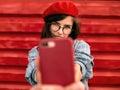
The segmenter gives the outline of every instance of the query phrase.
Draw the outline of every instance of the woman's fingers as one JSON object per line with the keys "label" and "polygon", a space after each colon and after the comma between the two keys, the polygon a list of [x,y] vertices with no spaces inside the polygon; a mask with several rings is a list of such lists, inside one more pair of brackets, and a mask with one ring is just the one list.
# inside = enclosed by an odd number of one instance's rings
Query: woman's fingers
{"label": "woman's fingers", "polygon": [[85,85],[81,82],[75,82],[77,83],[73,83],[65,87],[58,85],[44,85],[38,84],[32,87],[30,90],[85,90]]}
{"label": "woman's fingers", "polygon": [[40,90],[63,90],[65,89],[61,86],[57,85],[43,85],[42,89]]}
{"label": "woman's fingers", "polygon": [[63,90],[65,89],[61,86],[57,85],[44,85],[38,84],[34,86],[29,90]]}
{"label": "woman's fingers", "polygon": [[34,85],[31,89],[30,87],[30,90],[41,90],[41,84],[36,84],[38,85]]}
{"label": "woman's fingers", "polygon": [[72,84],[71,84],[65,87],[65,90],[85,90],[85,85],[81,82],[77,82]]}

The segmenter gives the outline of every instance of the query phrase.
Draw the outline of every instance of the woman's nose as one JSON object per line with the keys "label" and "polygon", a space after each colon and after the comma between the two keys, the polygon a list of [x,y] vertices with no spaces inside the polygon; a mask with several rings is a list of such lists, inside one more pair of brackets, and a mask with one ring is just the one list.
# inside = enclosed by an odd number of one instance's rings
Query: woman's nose
{"label": "woman's nose", "polygon": [[59,34],[63,34],[63,28],[61,27],[58,32]]}

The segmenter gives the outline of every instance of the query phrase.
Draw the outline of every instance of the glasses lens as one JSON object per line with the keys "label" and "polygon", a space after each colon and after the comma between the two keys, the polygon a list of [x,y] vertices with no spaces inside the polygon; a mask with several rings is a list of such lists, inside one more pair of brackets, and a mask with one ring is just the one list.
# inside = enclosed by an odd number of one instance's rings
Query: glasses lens
{"label": "glasses lens", "polygon": [[65,26],[63,29],[63,33],[66,34],[70,34],[71,30],[71,27],[69,26]]}
{"label": "glasses lens", "polygon": [[51,26],[54,31],[58,31],[60,27],[58,24],[59,23],[54,22],[50,24],[52,25]]}

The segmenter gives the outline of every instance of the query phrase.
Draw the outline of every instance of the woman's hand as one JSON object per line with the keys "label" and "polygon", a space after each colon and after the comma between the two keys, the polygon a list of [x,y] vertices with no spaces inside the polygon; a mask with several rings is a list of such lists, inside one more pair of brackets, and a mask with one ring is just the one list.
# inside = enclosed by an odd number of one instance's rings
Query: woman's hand
{"label": "woman's hand", "polygon": [[74,66],[75,70],[75,82],[79,82],[82,78],[81,66],[79,64],[75,64]]}
{"label": "woman's hand", "polygon": [[64,88],[64,90],[85,90],[85,85],[80,81],[78,82],[76,82],[69,85]]}
{"label": "woman's hand", "polygon": [[37,83],[40,84],[41,82],[41,75],[39,67],[40,65],[39,66],[40,62],[40,58],[38,56],[35,61],[36,68],[35,77]]}
{"label": "woman's hand", "polygon": [[60,85],[42,85],[41,82],[41,74],[39,68],[40,64],[39,66],[40,62],[39,58],[40,57],[36,58],[35,62],[36,68],[35,76],[37,84],[38,85],[33,86],[30,90],[85,90],[85,85],[81,82],[80,81],[82,77],[81,68],[79,64],[75,64],[74,66],[75,70],[75,83],[73,83],[69,85],[68,85],[65,87],[64,87]]}
{"label": "woman's hand", "polygon": [[81,82],[75,82],[77,83],[73,83],[65,87],[64,87],[60,85],[44,85],[38,84],[32,87],[30,90],[85,90],[85,87],[83,83]]}
{"label": "woman's hand", "polygon": [[[38,56],[35,61],[36,69],[35,75],[36,81],[37,83],[41,83],[41,74],[39,68],[40,61]],[[75,72],[75,82],[79,82],[80,81],[82,77],[81,68],[79,64],[75,64],[74,66]]]}
{"label": "woman's hand", "polygon": [[34,86],[29,90],[64,90],[64,88],[62,86],[58,85],[44,85],[38,84]]}

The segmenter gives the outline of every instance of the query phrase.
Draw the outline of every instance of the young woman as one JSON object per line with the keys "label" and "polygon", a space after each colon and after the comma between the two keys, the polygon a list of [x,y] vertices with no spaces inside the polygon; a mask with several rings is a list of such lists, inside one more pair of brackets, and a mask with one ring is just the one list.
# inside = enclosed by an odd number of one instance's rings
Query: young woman
{"label": "young woman", "polygon": [[[90,47],[85,41],[81,40],[77,40],[77,38],[79,34],[80,28],[79,29],[80,24],[77,21],[78,14],[78,10],[76,6],[71,2],[65,1],[58,1],[60,2],[56,2],[51,5],[43,12],[43,17],[45,22],[44,29],[43,27],[41,38],[65,38],[69,37],[73,39],[74,43],[73,45],[74,49],[75,57],[76,57],[75,64],[75,83],[72,84],[65,87],[60,86],[56,85],[41,85],[40,82],[40,73],[38,69],[39,65],[38,64],[39,61],[38,47],[36,46],[29,51],[29,55],[28,58],[29,62],[28,66],[26,70],[26,76],[25,76],[28,81],[33,85],[37,84],[38,85],[31,89],[34,90],[38,88],[42,88],[40,90],[46,89],[47,90],[52,87],[52,89],[50,90],[60,90],[61,88],[64,89],[68,90],[73,88],[74,90],[89,90],[88,85],[88,79],[91,78],[92,78],[93,74],[92,70],[93,66],[93,58],[90,53]],[[85,85],[85,89],[84,88]]]}

